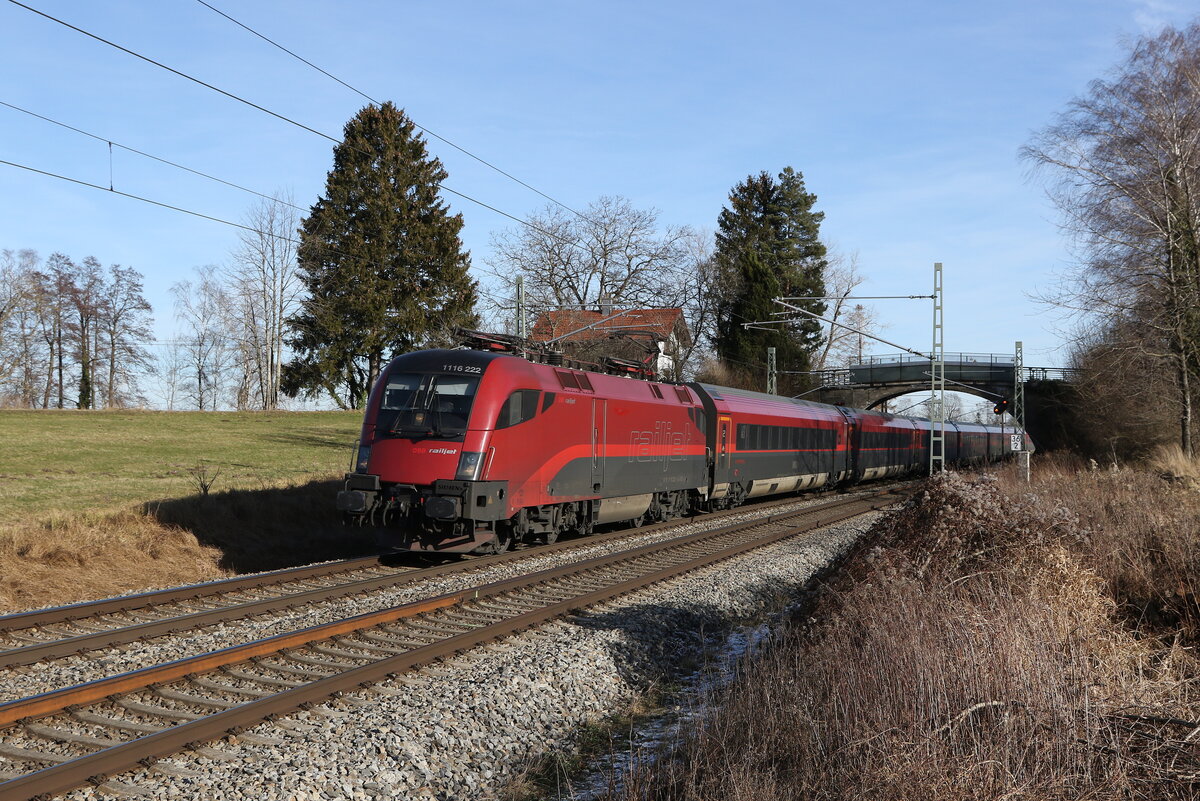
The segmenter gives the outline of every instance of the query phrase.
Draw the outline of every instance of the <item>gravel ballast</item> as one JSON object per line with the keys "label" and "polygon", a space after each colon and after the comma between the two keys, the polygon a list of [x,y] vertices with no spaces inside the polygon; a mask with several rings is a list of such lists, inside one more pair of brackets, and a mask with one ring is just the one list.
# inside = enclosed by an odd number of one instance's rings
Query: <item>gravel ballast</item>
{"label": "gravel ballast", "polygon": [[[631,532],[631,537],[543,555],[533,550],[528,558],[476,570],[429,579],[418,579],[396,587],[356,596],[310,604],[298,608],[171,635],[23,667],[8,672],[0,683],[0,703],[43,693],[158,664],[370,612],[377,611],[490,582],[499,581],[606,554],[759,517],[764,513],[751,508],[741,513],[717,519],[698,517],[695,521],[648,533]],[[771,511],[775,514],[827,502],[825,498],[808,497]]]}
{"label": "gravel ballast", "polygon": [[[677,674],[681,665],[692,664],[716,643],[723,642],[731,625],[777,607],[841,554],[881,516],[874,512],[710,567],[486,647],[477,648],[453,660],[337,699],[250,730],[249,737],[228,737],[202,750],[169,758],[157,769],[144,769],[114,778],[148,790],[153,798],[260,799],[352,799],[403,798],[472,799],[496,796],[535,756],[570,746],[578,727],[619,711],[655,681]],[[102,789],[87,788],[69,792],[68,799],[116,798]],[[258,744],[252,739],[273,738],[279,744]],[[434,594],[425,586],[420,595]]]}

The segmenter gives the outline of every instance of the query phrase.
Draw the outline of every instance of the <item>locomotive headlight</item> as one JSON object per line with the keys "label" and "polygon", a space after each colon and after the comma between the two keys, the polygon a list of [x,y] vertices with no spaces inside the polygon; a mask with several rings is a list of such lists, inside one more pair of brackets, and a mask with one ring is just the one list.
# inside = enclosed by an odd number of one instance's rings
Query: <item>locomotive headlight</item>
{"label": "locomotive headlight", "polygon": [[456,479],[463,480],[477,480],[483,463],[483,454],[479,452],[468,452],[464,451],[461,455],[456,474]]}
{"label": "locomotive headlight", "polygon": [[354,472],[359,473],[367,473],[371,448],[368,446],[359,445],[355,462]]}

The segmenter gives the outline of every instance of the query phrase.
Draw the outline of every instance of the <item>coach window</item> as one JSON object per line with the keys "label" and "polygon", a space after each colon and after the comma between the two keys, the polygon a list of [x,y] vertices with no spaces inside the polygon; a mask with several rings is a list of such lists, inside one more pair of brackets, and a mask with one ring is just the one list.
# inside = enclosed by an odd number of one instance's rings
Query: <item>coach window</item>
{"label": "coach window", "polygon": [[539,395],[539,391],[526,389],[513,392],[501,407],[495,427],[497,430],[517,425],[533,418],[536,413]]}

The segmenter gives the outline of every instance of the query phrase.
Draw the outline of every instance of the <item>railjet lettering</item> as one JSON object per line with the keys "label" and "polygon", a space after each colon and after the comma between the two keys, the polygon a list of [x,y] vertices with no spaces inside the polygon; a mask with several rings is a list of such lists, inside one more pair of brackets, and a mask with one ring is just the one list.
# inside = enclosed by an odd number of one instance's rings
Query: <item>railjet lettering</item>
{"label": "railjet lettering", "polygon": [[689,434],[672,431],[672,425],[668,422],[658,422],[653,430],[632,431],[630,435],[630,443],[629,462],[651,463],[661,461],[665,471],[668,462],[683,461]]}

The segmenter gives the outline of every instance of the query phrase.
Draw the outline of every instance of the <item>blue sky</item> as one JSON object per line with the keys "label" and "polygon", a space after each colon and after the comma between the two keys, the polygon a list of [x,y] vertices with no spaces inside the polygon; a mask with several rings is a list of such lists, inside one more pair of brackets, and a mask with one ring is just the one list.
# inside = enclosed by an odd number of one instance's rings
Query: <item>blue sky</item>
{"label": "blue sky", "polygon": [[[822,233],[840,252],[857,254],[869,295],[929,293],[934,261],[945,263],[947,351],[1006,352],[1021,338],[1029,365],[1063,363],[1055,321],[1027,293],[1049,288],[1071,259],[1053,208],[1016,154],[1033,133],[1124,58],[1125,43],[1166,24],[1184,25],[1200,11],[1198,2],[1099,0],[976,2],[571,2],[210,2],[374,97],[395,101],[419,123],[577,209],[603,195],[624,195],[636,206],[657,208],[662,222],[711,229],[731,187],[752,172],[798,168],[826,215]],[[305,208],[318,198],[331,162],[331,143],[0,0],[0,99],[124,144],[267,193],[288,189]],[[335,137],[366,101],[191,0],[142,1],[27,0],[27,4]],[[174,330],[169,287],[199,265],[223,263],[237,242],[232,228],[0,165],[0,248],[28,248],[132,266],[143,273],[162,339]],[[0,159],[107,186],[111,169],[107,146],[0,106]],[[111,161],[114,188],[225,219],[240,221],[255,198],[118,150]],[[519,217],[544,205],[544,199],[434,140],[429,146],[450,171],[446,185]],[[879,303],[886,338],[924,350],[930,339],[929,305],[911,300]],[[515,223],[453,196],[450,205],[465,216],[464,239],[478,267],[488,261],[490,234]]]}

